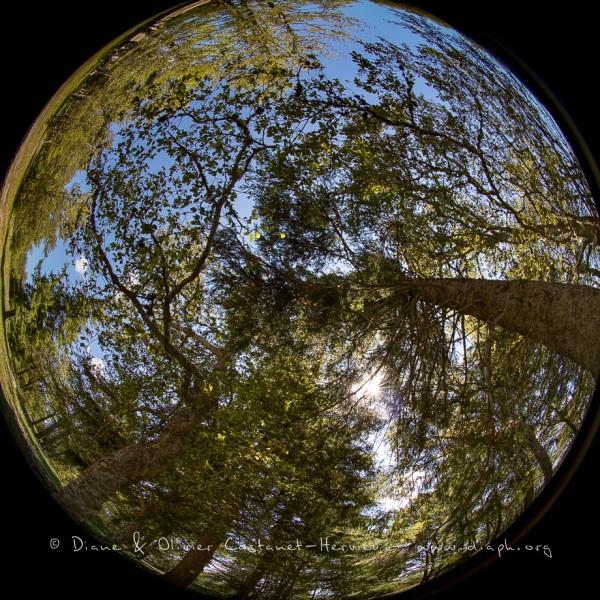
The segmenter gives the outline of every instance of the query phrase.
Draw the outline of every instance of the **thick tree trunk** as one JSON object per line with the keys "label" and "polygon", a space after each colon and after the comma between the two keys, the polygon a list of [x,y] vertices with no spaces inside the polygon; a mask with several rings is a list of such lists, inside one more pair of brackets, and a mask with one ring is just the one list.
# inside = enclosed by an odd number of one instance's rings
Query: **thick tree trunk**
{"label": "thick tree trunk", "polygon": [[527,336],[564,356],[572,359],[587,370],[597,379],[600,371],[600,290],[589,286],[522,280],[506,281],[475,279],[412,279],[406,278],[401,285],[403,294],[409,289],[418,299],[456,310],[464,314],[473,316],[481,320]]}
{"label": "thick tree trunk", "polygon": [[177,414],[156,439],[140,444],[132,444],[115,451],[99,459],[82,472],[79,476],[55,494],[55,499],[76,522],[82,522],[93,515],[114,493],[130,484],[152,477],[173,466],[189,447],[193,430],[210,412],[209,407],[183,410]]}
{"label": "thick tree trunk", "polygon": [[218,530],[214,527],[210,527],[203,531],[196,541],[193,548],[189,550],[182,560],[178,563],[168,572],[160,577],[163,581],[175,587],[180,588],[186,587],[193,582],[209,563],[218,547],[222,543],[224,535],[222,525]]}

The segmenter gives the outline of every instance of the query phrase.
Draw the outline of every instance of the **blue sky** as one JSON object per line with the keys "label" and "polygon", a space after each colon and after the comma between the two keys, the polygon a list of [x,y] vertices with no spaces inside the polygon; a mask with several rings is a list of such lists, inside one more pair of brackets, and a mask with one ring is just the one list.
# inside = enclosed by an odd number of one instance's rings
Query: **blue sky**
{"label": "blue sky", "polygon": [[[354,33],[354,37],[350,38],[344,42],[332,42],[330,49],[331,57],[318,56],[328,77],[339,79],[351,92],[360,93],[365,97],[365,92],[357,88],[353,81],[357,74],[356,64],[350,59],[350,51],[364,52],[363,43],[377,42],[384,39],[398,45],[405,43],[413,47],[421,41],[419,37],[398,24],[398,18],[390,8],[366,1],[351,4],[343,10],[346,16],[356,19],[361,23]],[[71,255],[67,249],[67,244],[59,240],[54,248],[45,257],[45,247],[33,247],[29,253],[26,270],[28,280],[31,281],[31,273],[42,259],[42,273],[59,272],[66,267],[69,278],[74,283],[86,277],[87,257]],[[234,204],[241,218],[249,217],[253,206],[252,200],[238,189],[238,198]],[[100,348],[94,342],[89,349],[93,356],[102,356]],[[84,174],[80,172],[73,181],[84,187]],[[418,92],[429,93],[422,82],[417,82],[416,88]],[[113,126],[116,143],[118,139],[118,130]],[[162,165],[152,165],[152,170]],[[254,231],[251,226],[247,231]],[[366,100],[374,100],[367,96]],[[247,237],[247,243],[251,243]]]}
{"label": "blue sky", "polygon": [[[343,10],[346,15],[362,21],[360,33],[360,39],[354,39],[343,44],[335,43],[331,48],[337,55],[332,58],[320,57],[328,76],[338,78],[352,90],[354,87],[353,80],[356,75],[356,65],[347,57],[352,50],[363,51],[362,42],[377,42],[381,38],[385,38],[395,44],[405,43],[413,45],[419,42],[419,38],[394,22],[395,17],[388,7],[366,1],[354,3]],[[45,257],[44,247],[33,247],[29,254],[26,268],[29,281],[32,271],[39,261],[43,260],[42,272],[47,273],[51,271],[58,272],[68,265],[68,273],[71,278],[76,279],[85,276],[82,267],[82,257],[70,255],[67,251],[66,245],[59,240],[55,248]],[[245,195],[240,193],[236,206],[242,217],[250,216],[252,204]],[[81,179],[80,173],[77,179]]]}

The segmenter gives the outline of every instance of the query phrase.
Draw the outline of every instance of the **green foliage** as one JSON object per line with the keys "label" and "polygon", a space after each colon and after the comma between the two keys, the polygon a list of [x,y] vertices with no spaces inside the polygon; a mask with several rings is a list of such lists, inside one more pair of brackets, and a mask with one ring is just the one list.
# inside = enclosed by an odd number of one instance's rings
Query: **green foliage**
{"label": "green foliage", "polygon": [[[63,107],[29,171],[15,205],[11,300],[16,311],[5,321],[23,407],[34,416],[51,413],[51,426],[63,431],[51,455],[66,489],[93,491],[100,499],[93,510],[111,539],[130,545],[135,530],[150,540],[170,536],[182,543],[167,553],[151,542],[146,560],[165,573],[186,562],[188,546],[208,535],[216,546],[194,587],[223,596],[289,598],[386,594],[433,578],[469,556],[473,551],[445,552],[437,547],[489,543],[504,530],[547,483],[573,441],[587,408],[594,381],[583,367],[520,328],[499,325],[507,306],[494,305],[494,318],[474,318],[471,304],[448,301],[452,283],[524,279],[565,283],[570,294],[591,293],[597,273],[598,220],[582,170],[549,114],[504,67],[459,35],[411,12],[390,8],[389,15],[422,40],[416,47],[385,41],[358,45],[359,23],[342,10],[346,3],[213,2],[158,22],[116,48]],[[55,245],[87,268],[47,274],[42,262],[29,278],[21,273],[29,250],[42,245],[48,257]],[[355,45],[344,65],[354,70],[354,81],[336,80],[327,64],[345,40]],[[287,552],[256,546],[258,540],[303,546]],[[522,305],[533,322],[548,324],[539,307]],[[329,538],[344,551],[323,548]],[[122,483],[112,488],[105,482],[122,476]]]}

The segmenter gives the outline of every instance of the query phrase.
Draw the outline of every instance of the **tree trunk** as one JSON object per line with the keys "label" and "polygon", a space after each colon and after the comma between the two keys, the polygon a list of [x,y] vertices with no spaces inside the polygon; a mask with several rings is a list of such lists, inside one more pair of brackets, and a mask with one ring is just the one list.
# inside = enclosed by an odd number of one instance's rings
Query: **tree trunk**
{"label": "tree trunk", "polygon": [[534,455],[536,460],[542,471],[544,478],[544,484],[547,485],[550,481],[553,475],[553,466],[549,456],[545,449],[532,430],[521,421],[519,424],[523,432],[526,443]]}
{"label": "tree trunk", "polygon": [[600,370],[600,290],[589,286],[522,280],[506,281],[475,279],[406,279],[400,285],[403,294],[409,291],[418,299],[449,308],[524,335],[558,353],[572,359],[592,374],[597,380]]}
{"label": "tree trunk", "polygon": [[60,428],[61,424],[58,420],[47,427],[36,433],[37,440],[42,440],[47,437]]}
{"label": "tree trunk", "polygon": [[76,522],[81,523],[93,515],[114,493],[128,485],[156,475],[170,468],[184,453],[190,445],[193,430],[212,410],[207,407],[193,409],[185,409],[176,415],[156,439],[140,444],[131,444],[100,458],[86,469],[76,478],[55,494],[55,499]]}
{"label": "tree trunk", "polygon": [[39,424],[56,415],[56,412],[52,412],[54,413],[49,414],[34,421],[29,420],[29,419],[26,415],[26,417],[29,421],[29,425],[33,427],[34,426]]}
{"label": "tree trunk", "polygon": [[[239,587],[234,594],[228,597],[227,600],[246,600],[252,594],[268,569],[274,570],[277,564],[276,550],[265,550],[247,579],[241,583]],[[284,540],[279,540],[286,527],[290,522],[293,515],[293,509],[286,507],[270,531],[269,540],[274,545]]]}
{"label": "tree trunk", "polygon": [[248,596],[253,592],[263,576],[266,564],[262,558],[258,565],[253,570],[248,579],[242,583],[235,593],[226,600],[247,600]]}
{"label": "tree trunk", "polygon": [[[535,491],[533,487],[534,486],[529,486],[526,493],[523,504],[523,511],[525,511],[532,503],[535,498]],[[498,537],[497,535],[494,537]]]}
{"label": "tree trunk", "polygon": [[222,543],[224,535],[222,532],[223,527],[221,526],[219,531],[213,527],[209,527],[203,531],[196,541],[193,548],[189,550],[182,560],[178,563],[168,572],[160,577],[163,581],[175,587],[180,588],[186,587],[193,582],[209,563],[218,547]]}
{"label": "tree trunk", "polygon": [[534,456],[543,474],[545,486],[549,483],[553,475],[553,466],[550,458],[544,447],[537,438],[532,428],[526,424],[521,416],[513,413],[501,398],[501,394],[495,393],[492,381],[492,364],[491,351],[492,333],[493,327],[488,325],[488,333],[485,344],[486,385],[488,396],[492,404],[500,409],[500,417],[506,420],[507,423],[514,423],[522,434],[525,443]]}
{"label": "tree trunk", "polygon": [[14,317],[16,313],[16,310],[14,309],[4,309],[3,312],[3,316],[4,320],[7,320]]}

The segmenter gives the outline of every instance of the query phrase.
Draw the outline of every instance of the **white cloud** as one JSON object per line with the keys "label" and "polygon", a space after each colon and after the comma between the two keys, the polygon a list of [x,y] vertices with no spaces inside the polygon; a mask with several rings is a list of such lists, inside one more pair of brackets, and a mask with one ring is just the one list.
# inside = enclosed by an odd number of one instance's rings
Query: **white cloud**
{"label": "white cloud", "polygon": [[75,269],[77,273],[83,276],[86,272],[88,267],[88,261],[86,257],[82,256],[76,261],[75,262]]}

